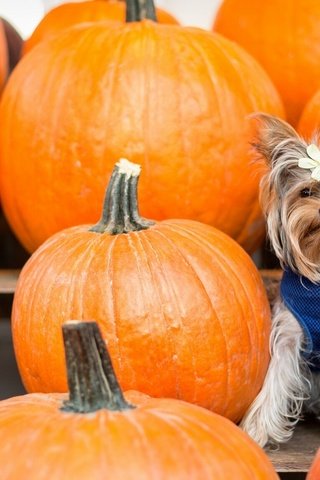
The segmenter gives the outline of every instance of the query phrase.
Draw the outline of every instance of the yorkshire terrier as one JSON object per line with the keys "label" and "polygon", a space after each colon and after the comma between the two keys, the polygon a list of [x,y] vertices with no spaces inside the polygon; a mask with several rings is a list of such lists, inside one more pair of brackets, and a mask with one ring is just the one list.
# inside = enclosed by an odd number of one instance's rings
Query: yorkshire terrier
{"label": "yorkshire terrier", "polygon": [[269,170],[262,178],[260,192],[260,203],[266,219],[267,232],[271,246],[279,260],[284,271],[277,297],[274,301],[270,342],[270,363],[262,389],[250,407],[241,423],[241,427],[260,445],[285,442],[291,438],[295,426],[304,411],[320,417],[320,150],[317,145],[317,137],[309,144],[287,123],[277,118],[264,114],[257,114],[258,129],[257,138],[253,146],[258,155],[263,158]]}

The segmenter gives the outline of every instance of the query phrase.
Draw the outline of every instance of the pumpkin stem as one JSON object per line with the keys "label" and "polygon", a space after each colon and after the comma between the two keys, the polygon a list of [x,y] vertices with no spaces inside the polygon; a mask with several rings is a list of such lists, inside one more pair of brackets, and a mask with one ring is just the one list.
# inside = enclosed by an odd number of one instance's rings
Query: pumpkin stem
{"label": "pumpkin stem", "polygon": [[122,158],[115,166],[109,183],[105,197],[102,216],[98,223],[89,229],[89,231],[99,233],[108,233],[114,235],[147,229],[156,222],[144,219],[140,217],[138,209],[137,192],[138,181],[141,169],[139,165],[132,163]]}
{"label": "pumpkin stem", "polygon": [[153,0],[126,0],[126,23],[133,22],[138,22],[147,19],[157,22],[157,18],[155,6]]}
{"label": "pumpkin stem", "polygon": [[134,408],[133,406],[126,402],[116,377],[109,354],[97,323],[91,322],[70,321],[65,323],[62,327],[66,361],[69,392],[69,399],[62,404],[61,411],[80,413],[87,413],[94,412],[101,409],[106,409],[116,411]]}

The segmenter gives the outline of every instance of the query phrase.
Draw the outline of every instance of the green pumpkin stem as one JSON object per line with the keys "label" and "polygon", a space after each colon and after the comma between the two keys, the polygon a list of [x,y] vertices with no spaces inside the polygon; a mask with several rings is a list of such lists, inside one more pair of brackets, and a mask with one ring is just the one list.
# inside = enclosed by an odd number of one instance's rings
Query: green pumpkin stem
{"label": "green pumpkin stem", "polygon": [[126,0],[126,23],[133,22],[138,22],[147,19],[157,22],[157,18],[155,6],[153,0]]}
{"label": "green pumpkin stem", "polygon": [[107,190],[105,197],[102,216],[98,223],[89,229],[90,231],[98,233],[107,233],[114,235],[147,229],[155,223],[140,217],[138,209],[137,189],[140,172],[140,166],[132,163],[127,160],[122,159],[115,165]]}
{"label": "green pumpkin stem", "polygon": [[80,413],[87,413],[94,412],[101,409],[106,409],[114,411],[120,411],[135,408],[125,400],[114,371],[111,360],[98,326],[95,322],[89,322],[71,321],[65,323],[62,328],[67,368],[67,373],[69,392],[69,399],[62,404],[61,411]]}

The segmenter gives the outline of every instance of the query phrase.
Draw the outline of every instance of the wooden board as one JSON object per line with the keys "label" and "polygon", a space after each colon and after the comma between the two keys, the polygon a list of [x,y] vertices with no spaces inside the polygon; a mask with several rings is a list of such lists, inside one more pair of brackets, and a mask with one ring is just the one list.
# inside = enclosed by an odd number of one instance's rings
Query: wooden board
{"label": "wooden board", "polygon": [[260,270],[260,274],[263,280],[264,286],[265,286],[269,302],[271,306],[273,305],[275,301],[279,294],[279,289],[282,276],[283,272],[279,269],[274,269],[276,270]]}
{"label": "wooden board", "polygon": [[0,269],[0,294],[13,294],[15,290],[20,270],[16,269]]}
{"label": "wooden board", "polygon": [[278,449],[270,450],[266,450],[266,452],[276,469],[280,473],[291,473],[298,472],[305,473],[308,471],[313,460],[316,452],[320,446],[320,421],[315,420],[298,423],[292,438],[288,443],[281,445]]}

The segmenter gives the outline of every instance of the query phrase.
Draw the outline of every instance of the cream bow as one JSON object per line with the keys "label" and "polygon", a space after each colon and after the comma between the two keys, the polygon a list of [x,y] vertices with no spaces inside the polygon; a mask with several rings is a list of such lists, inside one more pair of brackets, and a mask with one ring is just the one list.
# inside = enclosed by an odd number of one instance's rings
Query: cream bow
{"label": "cream bow", "polygon": [[305,169],[309,169],[312,171],[311,178],[316,179],[314,180],[320,181],[320,150],[318,146],[314,144],[312,144],[307,147],[307,153],[308,157],[304,157],[299,159],[298,166],[301,168]]}

